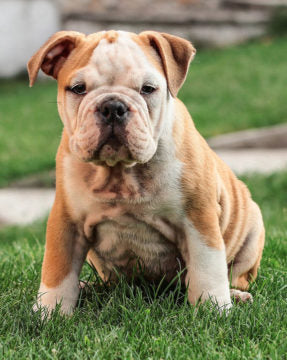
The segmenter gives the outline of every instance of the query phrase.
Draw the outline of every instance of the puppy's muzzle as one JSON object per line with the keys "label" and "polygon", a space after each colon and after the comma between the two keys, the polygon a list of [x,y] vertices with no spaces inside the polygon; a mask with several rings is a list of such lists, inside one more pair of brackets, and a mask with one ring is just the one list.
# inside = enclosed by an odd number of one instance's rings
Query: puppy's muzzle
{"label": "puppy's muzzle", "polygon": [[102,120],[105,124],[110,125],[122,125],[127,121],[128,113],[128,106],[121,101],[117,100],[107,100],[102,103],[99,108],[99,112]]}

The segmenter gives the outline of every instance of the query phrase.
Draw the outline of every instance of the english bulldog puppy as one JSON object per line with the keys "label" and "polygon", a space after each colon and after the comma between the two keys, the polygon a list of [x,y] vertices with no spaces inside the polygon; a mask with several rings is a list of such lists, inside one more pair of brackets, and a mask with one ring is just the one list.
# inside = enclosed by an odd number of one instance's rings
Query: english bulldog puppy
{"label": "english bulldog puppy", "polygon": [[114,281],[118,272],[131,276],[140,267],[149,281],[171,280],[183,269],[182,279],[187,287],[189,302],[194,305],[210,299],[220,309],[231,308],[231,296],[244,300],[253,298],[245,292],[250,282],[256,278],[264,244],[264,227],[260,210],[251,197],[247,188],[209,147],[197,130],[185,106],[177,97],[196,51],[189,41],[164,33],[147,31],[137,34],[119,31],[100,32],[90,35],[69,31],[55,33],[27,63],[31,87],[34,83],[40,68],[58,81],[58,108],[64,127],[56,159],[56,198],[47,223],[46,245],[39,293],[35,309],[44,309],[49,314],[59,303],[63,314],[71,314],[76,304],[79,293],[79,274],[86,258],[96,269],[103,281]]}

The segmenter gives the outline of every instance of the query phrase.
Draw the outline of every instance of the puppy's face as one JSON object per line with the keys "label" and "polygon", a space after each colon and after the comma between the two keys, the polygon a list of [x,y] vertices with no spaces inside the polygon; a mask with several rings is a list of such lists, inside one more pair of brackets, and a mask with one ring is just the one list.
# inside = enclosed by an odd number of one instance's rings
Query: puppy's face
{"label": "puppy's face", "polygon": [[[190,60],[195,52],[191,44],[182,39],[152,32],[148,32],[137,35],[131,33],[110,31],[93,34],[87,37],[77,33],[65,32],[42,54],[36,53],[28,65],[31,79],[33,83],[33,70],[38,63],[44,72],[58,79],[58,104],[59,112],[69,136],[70,151],[80,159],[86,161],[113,166],[120,162],[127,166],[149,161],[155,153],[167,114],[168,103],[178,90],[184,80]],[[181,46],[182,59],[175,59],[176,55],[174,47]],[[35,66],[36,59],[38,55],[38,61]]]}
{"label": "puppy's face", "polygon": [[154,49],[149,52],[154,58],[154,64],[159,61],[156,68],[141,47],[126,33],[116,33],[113,37],[103,36],[93,51],[87,65],[74,71],[67,77],[60,77],[58,102],[61,116],[68,130],[70,138],[70,150],[84,161],[94,161],[112,166],[119,162],[129,165],[137,162],[145,164],[155,153],[164,118],[167,100],[167,86],[163,71],[160,71],[160,61]]}

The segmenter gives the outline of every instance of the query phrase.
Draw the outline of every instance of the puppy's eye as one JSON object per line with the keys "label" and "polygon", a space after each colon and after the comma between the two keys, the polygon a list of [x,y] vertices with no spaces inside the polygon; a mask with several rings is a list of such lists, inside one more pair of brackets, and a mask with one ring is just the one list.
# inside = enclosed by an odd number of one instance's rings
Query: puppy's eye
{"label": "puppy's eye", "polygon": [[78,95],[85,95],[87,93],[86,90],[86,85],[83,83],[79,83],[81,84],[77,84],[71,87],[67,88],[68,90]]}
{"label": "puppy's eye", "polygon": [[144,85],[141,89],[140,93],[143,95],[147,95],[150,94],[156,90],[153,86],[148,85]]}

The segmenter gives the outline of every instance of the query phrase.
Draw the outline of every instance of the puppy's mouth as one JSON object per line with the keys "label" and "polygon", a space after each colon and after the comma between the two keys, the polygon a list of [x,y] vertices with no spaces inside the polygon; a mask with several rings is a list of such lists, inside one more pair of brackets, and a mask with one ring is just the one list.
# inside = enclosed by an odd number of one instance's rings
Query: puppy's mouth
{"label": "puppy's mouth", "polygon": [[97,164],[105,164],[112,167],[121,162],[125,165],[130,166],[134,163],[130,152],[124,140],[121,136],[116,135],[112,129],[111,134],[110,134],[105,141],[104,140],[98,150],[94,154],[92,161]]}

